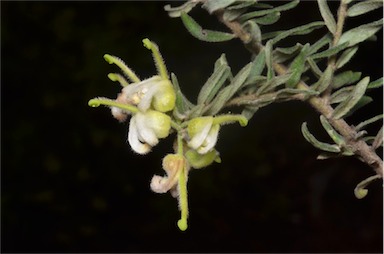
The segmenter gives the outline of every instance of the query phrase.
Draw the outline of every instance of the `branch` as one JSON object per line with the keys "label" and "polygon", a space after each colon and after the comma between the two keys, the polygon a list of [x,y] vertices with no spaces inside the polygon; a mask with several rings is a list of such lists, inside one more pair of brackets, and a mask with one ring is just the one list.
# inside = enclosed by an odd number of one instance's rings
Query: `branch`
{"label": "branch", "polygon": [[[368,165],[382,178],[383,176],[383,160],[375,153],[375,149],[367,144],[366,142],[359,138],[357,131],[343,119],[333,119],[332,117],[334,109],[331,106],[329,102],[329,95],[325,96],[326,97],[313,96],[307,100],[309,104],[321,114],[325,116],[330,123],[344,138],[346,142],[346,146],[356,154],[362,161]],[[228,21],[224,20],[222,11],[215,12],[218,19],[232,31],[245,45],[248,50],[257,55],[263,48],[263,45],[255,41],[251,41],[251,35],[244,30],[239,22],[235,21]],[[346,10],[346,6],[342,3],[339,9],[339,15],[337,27],[337,31],[335,37],[334,42],[335,44],[340,37],[342,32],[342,27],[344,23]],[[283,75],[287,73],[287,67],[279,63],[273,63],[273,67],[278,75]],[[309,90],[309,88],[307,84],[301,80],[296,87],[300,89]],[[235,98],[229,104],[235,105],[239,100]],[[250,98],[256,100],[262,98],[252,98],[253,95],[246,95]]]}

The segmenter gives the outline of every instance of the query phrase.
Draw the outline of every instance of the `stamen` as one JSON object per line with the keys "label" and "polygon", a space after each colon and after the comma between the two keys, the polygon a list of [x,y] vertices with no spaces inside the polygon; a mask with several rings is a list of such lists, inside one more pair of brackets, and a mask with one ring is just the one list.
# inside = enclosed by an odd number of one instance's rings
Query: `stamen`
{"label": "stamen", "polygon": [[96,98],[89,100],[88,105],[92,107],[98,107],[101,105],[116,107],[130,112],[135,113],[139,111],[137,107],[127,104],[123,104],[107,98],[101,97],[97,97],[99,98]]}
{"label": "stamen", "polygon": [[108,55],[110,54],[106,54],[105,53],[104,58],[109,64],[116,64],[124,73],[124,74],[128,76],[132,82],[136,83],[141,81],[133,71],[119,58],[114,56]]}
{"label": "stamen", "polygon": [[241,126],[243,127],[247,125],[248,123],[248,119],[242,115],[237,115],[225,114],[227,115],[223,115],[215,116],[213,120],[213,124],[222,124],[229,123],[233,122],[238,121]]}
{"label": "stamen", "polygon": [[129,85],[128,81],[121,75],[117,73],[109,73],[108,76],[108,78],[112,81],[116,82],[117,81],[119,82],[121,86],[125,87],[125,86]]}

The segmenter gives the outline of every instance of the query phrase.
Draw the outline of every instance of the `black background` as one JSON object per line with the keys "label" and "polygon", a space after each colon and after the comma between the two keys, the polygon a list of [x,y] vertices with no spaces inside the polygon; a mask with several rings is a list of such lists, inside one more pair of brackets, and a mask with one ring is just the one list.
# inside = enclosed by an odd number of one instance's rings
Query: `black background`
{"label": "black background", "polygon": [[[169,18],[163,9],[166,2],[1,2],[1,118],[2,122],[1,171],[2,176],[1,219],[1,252],[382,252],[382,189],[379,181],[372,184],[365,199],[357,201],[352,192],[358,182],[373,174],[371,169],[354,158],[320,161],[316,160],[318,151],[305,141],[300,132],[300,124],[307,120],[310,130],[325,141],[329,140],[320,126],[317,113],[304,103],[292,102],[269,106],[259,111],[245,129],[235,125],[223,126],[217,146],[223,162],[190,173],[188,185],[190,206],[189,229],[181,233],[176,226],[179,215],[177,202],[168,194],[155,194],[150,191],[149,184],[152,174],[162,174],[161,158],[172,151],[173,136],[163,140],[149,155],[141,156],[133,153],[126,141],[127,125],[118,123],[105,108],[94,109],[87,106],[88,99],[98,96],[115,97],[121,87],[107,79],[106,74],[118,70],[103,60],[103,54],[108,53],[121,57],[142,78],[150,77],[156,71],[149,51],[142,46],[142,39],[148,37],[158,44],[169,69],[177,75],[183,90],[193,102],[199,89],[211,73],[215,60],[225,51],[234,74],[251,59],[239,40],[215,44],[198,41],[187,32],[180,20]],[[382,31],[377,41],[364,43],[348,68],[370,76],[374,80],[382,76]],[[274,27],[266,27],[265,31],[279,30],[321,19],[315,2],[303,2],[294,10],[282,14],[281,20]],[[382,112],[382,88],[368,93],[376,100],[347,120],[353,124]],[[225,28],[198,6],[191,14],[207,28]],[[347,29],[367,20],[376,20],[383,15],[381,9],[361,18],[347,20]],[[294,39],[314,41],[324,35],[324,28],[307,37],[297,37]],[[381,127],[377,125],[368,129],[374,134]]]}

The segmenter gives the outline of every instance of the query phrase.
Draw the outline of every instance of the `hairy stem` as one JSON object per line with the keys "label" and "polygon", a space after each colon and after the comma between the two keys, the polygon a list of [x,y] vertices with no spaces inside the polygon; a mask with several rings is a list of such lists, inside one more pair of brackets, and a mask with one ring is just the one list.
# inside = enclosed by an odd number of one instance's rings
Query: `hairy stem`
{"label": "hairy stem", "polygon": [[[370,146],[364,141],[358,138],[358,132],[343,119],[333,119],[332,115],[334,110],[329,103],[329,95],[324,97],[317,96],[313,96],[306,101],[316,110],[321,114],[325,116],[330,123],[344,138],[346,142],[346,146],[350,149],[366,164],[373,168],[377,175],[383,178],[383,161],[375,152],[374,148]],[[235,21],[227,21],[223,19],[223,12],[217,11],[215,14],[221,22],[227,26],[245,45],[248,50],[257,55],[262,50],[264,46],[258,42],[250,40],[251,36],[244,30],[239,22]],[[337,28],[334,39],[333,44],[336,45],[342,33],[342,29],[345,21],[346,13],[346,4],[341,3],[338,14]],[[273,63],[273,67],[278,75],[282,75],[286,74],[288,70],[287,67],[279,63]],[[296,87],[300,89],[309,90],[308,85],[301,80]],[[261,99],[254,95],[246,95],[250,97],[250,105],[252,100]],[[229,104],[234,105],[241,100],[234,98]]]}

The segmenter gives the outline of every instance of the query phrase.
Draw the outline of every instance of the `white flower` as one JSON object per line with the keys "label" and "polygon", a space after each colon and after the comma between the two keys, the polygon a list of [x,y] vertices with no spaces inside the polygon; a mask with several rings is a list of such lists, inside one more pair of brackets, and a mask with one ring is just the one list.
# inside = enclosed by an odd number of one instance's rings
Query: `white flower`
{"label": "white flower", "polygon": [[163,113],[153,110],[149,110],[144,113],[139,111],[133,115],[130,121],[128,137],[128,141],[130,145],[134,151],[140,154],[145,154],[149,152],[153,146],[154,146],[159,142],[159,138],[164,138],[168,136],[171,128],[171,120],[169,116]]}

